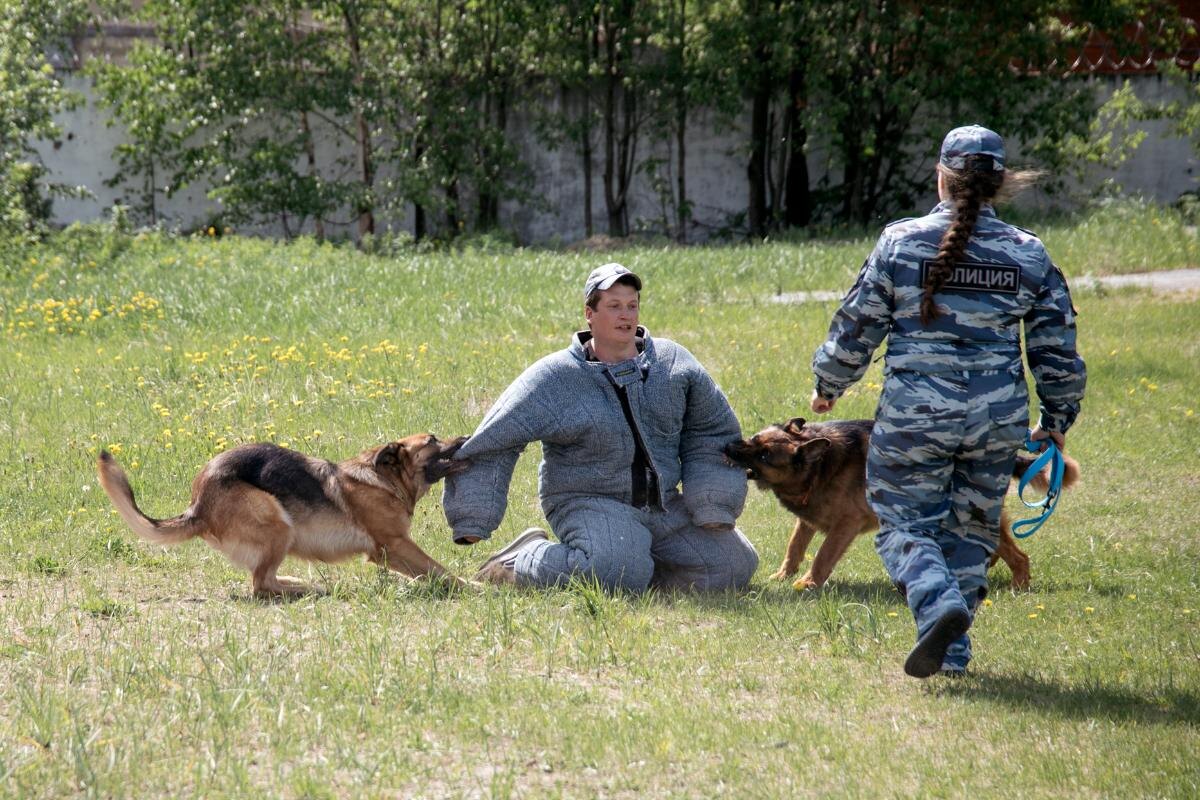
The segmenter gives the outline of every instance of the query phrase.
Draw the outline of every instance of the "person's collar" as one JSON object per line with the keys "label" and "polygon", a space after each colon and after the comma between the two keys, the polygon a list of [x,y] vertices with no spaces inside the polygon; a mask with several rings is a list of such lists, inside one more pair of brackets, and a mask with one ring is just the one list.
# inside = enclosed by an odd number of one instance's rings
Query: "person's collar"
{"label": "person's collar", "polygon": [[[593,335],[590,330],[580,330],[573,335],[570,349],[575,352],[583,360],[588,362],[601,363],[590,345]],[[636,330],[636,337],[635,341],[639,357],[645,354],[650,338],[647,331],[643,326],[639,325]]]}
{"label": "person's collar", "polygon": [[[930,213],[932,214],[943,213],[953,213],[955,209],[954,203],[948,200],[939,202]],[[984,203],[980,208],[979,216],[988,217],[996,217],[996,213],[993,205],[989,203]]]}

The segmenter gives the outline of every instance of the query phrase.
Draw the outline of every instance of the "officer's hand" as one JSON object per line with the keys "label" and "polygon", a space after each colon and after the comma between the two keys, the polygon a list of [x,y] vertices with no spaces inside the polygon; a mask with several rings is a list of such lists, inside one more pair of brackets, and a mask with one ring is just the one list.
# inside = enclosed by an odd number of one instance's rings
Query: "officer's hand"
{"label": "officer's hand", "polygon": [[1058,432],[1048,431],[1039,427],[1035,428],[1030,437],[1034,442],[1050,438],[1061,452],[1065,452],[1065,435]]}
{"label": "officer's hand", "polygon": [[822,397],[814,388],[811,400],[811,407],[812,411],[819,414],[823,414],[831,411],[836,403],[836,399],[829,399]]}
{"label": "officer's hand", "polygon": [[456,544],[465,545],[472,545],[479,542],[481,538],[477,536],[466,536],[459,539],[454,540]]}

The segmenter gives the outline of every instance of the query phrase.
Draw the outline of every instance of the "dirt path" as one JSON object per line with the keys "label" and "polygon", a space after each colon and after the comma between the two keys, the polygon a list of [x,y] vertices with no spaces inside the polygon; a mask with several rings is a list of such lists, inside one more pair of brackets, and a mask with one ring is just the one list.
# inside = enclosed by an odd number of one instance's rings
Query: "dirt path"
{"label": "dirt path", "polygon": [[[1102,276],[1084,276],[1071,279],[1072,287],[1083,289],[1093,289],[1101,287],[1114,288],[1133,286],[1147,287],[1156,292],[1164,293],[1200,291],[1200,267],[1165,271]],[[843,297],[844,292],[819,290],[786,293],[774,295],[770,298],[770,302],[785,304],[838,301]]]}
{"label": "dirt path", "polygon": [[1149,288],[1157,292],[1200,291],[1200,268],[1183,269],[1144,273],[1136,273],[1095,277],[1087,276],[1075,279],[1073,283],[1081,287],[1093,288],[1097,286],[1113,287],[1140,286]]}

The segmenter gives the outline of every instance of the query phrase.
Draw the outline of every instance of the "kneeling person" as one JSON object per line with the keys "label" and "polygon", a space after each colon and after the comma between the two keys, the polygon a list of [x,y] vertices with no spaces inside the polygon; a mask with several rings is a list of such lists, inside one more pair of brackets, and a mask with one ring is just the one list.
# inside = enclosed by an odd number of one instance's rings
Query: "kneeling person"
{"label": "kneeling person", "polygon": [[456,457],[472,460],[472,468],[447,479],[443,506],[456,543],[472,544],[489,537],[503,519],[512,472],[522,450],[533,440],[543,443],[538,486],[542,508],[558,542],[539,529],[528,530],[486,562],[476,578],[489,582],[547,586],[565,583],[573,575],[592,576],[607,588],[641,591],[649,587],[711,590],[744,589],[758,565],[753,545],[733,526],[747,495],[744,471],[725,462],[721,447],[740,436],[740,426],[726,399],[707,372],[687,350],[670,340],[654,339],[638,324],[641,279],[619,264],[606,264],[590,273],[584,287],[586,330],[575,333],[568,348],[538,360],[505,390]]}

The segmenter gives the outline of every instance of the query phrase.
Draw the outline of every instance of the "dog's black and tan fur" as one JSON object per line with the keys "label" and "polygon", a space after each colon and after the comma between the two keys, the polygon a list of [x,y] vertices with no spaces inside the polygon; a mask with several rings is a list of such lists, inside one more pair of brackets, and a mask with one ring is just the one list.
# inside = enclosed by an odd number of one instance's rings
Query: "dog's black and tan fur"
{"label": "dog's black and tan fur", "polygon": [[126,523],[141,537],[166,546],[199,537],[252,574],[253,592],[260,596],[302,594],[310,589],[295,579],[276,575],[285,555],[332,563],[359,554],[408,576],[450,576],[446,569],[412,541],[409,534],[415,505],[439,479],[467,468],[469,461],[451,459],[467,437],[444,442],[429,434],[417,434],[369,450],[337,464],[267,443],[241,445],[214,457],[193,480],[191,504],[181,515],[163,521],[149,518],[139,510],[125,474],[108,452],[101,452],[97,465],[99,481]]}
{"label": "dog's black and tan fur", "polygon": [[[823,586],[857,534],[878,529],[878,519],[867,504],[866,463],[872,420],[849,420],[807,424],[803,418],[795,418],[782,425],[772,425],[748,439],[731,442],[725,449],[726,457],[747,470],[747,474],[761,489],[772,491],[783,506],[798,517],[783,562],[771,578],[781,580],[796,574],[815,531],[823,531],[826,536],[807,573],[797,583],[805,588]],[[1000,543],[990,563],[1002,558],[1012,571],[1012,584],[1019,589],[1028,586],[1030,578],[1029,558],[1016,544],[1006,512],[1002,513]],[[1078,463],[1066,456],[1063,484],[1070,487],[1079,477]],[[1021,453],[1014,467],[1014,477],[1019,477],[1033,460]],[[1045,491],[1045,476],[1033,484]]]}

